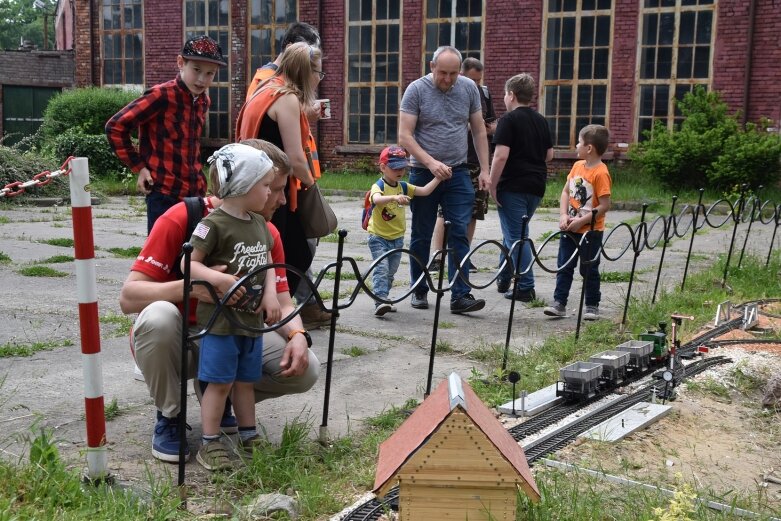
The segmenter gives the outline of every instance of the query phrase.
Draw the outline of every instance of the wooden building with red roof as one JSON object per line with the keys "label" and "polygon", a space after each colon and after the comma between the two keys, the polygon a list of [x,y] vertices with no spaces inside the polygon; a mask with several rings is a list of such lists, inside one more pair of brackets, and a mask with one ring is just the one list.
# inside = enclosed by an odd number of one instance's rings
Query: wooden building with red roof
{"label": "wooden building with red roof", "polygon": [[384,496],[394,485],[399,484],[399,521],[471,520],[515,520],[518,488],[534,501],[539,500],[540,495],[531,473],[523,450],[466,383],[453,372],[380,447],[374,490],[380,496]]}

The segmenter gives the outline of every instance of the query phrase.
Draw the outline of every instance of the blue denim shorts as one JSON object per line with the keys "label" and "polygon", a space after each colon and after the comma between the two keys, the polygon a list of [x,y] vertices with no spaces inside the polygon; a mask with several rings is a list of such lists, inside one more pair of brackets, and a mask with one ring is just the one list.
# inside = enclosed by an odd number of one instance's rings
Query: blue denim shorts
{"label": "blue denim shorts", "polygon": [[200,347],[198,379],[205,382],[221,383],[242,382],[254,382],[260,379],[262,372],[262,336],[256,337],[251,337],[236,335],[218,335],[208,334],[202,338]]}

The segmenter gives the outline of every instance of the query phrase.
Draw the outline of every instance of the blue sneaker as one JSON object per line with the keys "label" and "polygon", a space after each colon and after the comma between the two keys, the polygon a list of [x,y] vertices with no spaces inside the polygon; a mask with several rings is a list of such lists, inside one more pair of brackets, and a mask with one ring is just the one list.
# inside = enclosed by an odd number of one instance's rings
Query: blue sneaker
{"label": "blue sneaker", "polygon": [[220,429],[222,433],[227,434],[234,434],[238,432],[238,422],[236,417],[232,414],[232,410],[230,406],[226,404],[222,418],[220,424]]}
{"label": "blue sneaker", "polygon": [[[180,443],[178,429],[178,418],[165,418],[159,410],[157,413],[157,422],[153,432],[152,443],[152,453],[154,457],[162,461],[173,463],[179,463],[179,453]],[[185,461],[188,461],[190,456],[189,446],[185,445]],[[190,429],[188,424],[186,429]]]}

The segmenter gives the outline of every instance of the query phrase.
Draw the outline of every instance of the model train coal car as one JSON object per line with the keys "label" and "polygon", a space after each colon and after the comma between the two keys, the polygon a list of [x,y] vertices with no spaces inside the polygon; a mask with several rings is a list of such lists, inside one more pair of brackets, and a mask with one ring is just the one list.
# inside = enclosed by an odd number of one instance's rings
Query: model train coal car
{"label": "model train coal car", "polygon": [[601,352],[590,357],[588,361],[580,361],[561,368],[559,373],[560,379],[557,383],[556,392],[557,396],[562,396],[569,401],[577,401],[590,398],[602,392],[607,392],[619,386],[630,377],[641,376],[667,361],[669,354],[665,324],[661,322],[659,331],[650,331],[640,334],[637,340],[631,340],[618,345],[615,349]]}

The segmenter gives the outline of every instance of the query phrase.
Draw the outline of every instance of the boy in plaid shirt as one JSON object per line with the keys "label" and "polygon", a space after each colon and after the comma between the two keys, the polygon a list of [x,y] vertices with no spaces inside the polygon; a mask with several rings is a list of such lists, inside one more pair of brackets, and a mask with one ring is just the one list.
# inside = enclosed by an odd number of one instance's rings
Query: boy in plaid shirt
{"label": "boy in plaid shirt", "polygon": [[[143,95],[126,106],[108,121],[105,128],[109,143],[121,161],[138,175],[137,186],[139,192],[146,194],[148,227],[149,232],[158,217],[183,198],[191,196],[205,196],[206,182],[200,159],[200,140],[210,100],[206,93],[220,66],[227,66],[219,45],[206,35],[188,39],[176,60],[180,73],[175,79],[148,89]],[[131,133],[138,128],[138,149],[131,142]]]}

